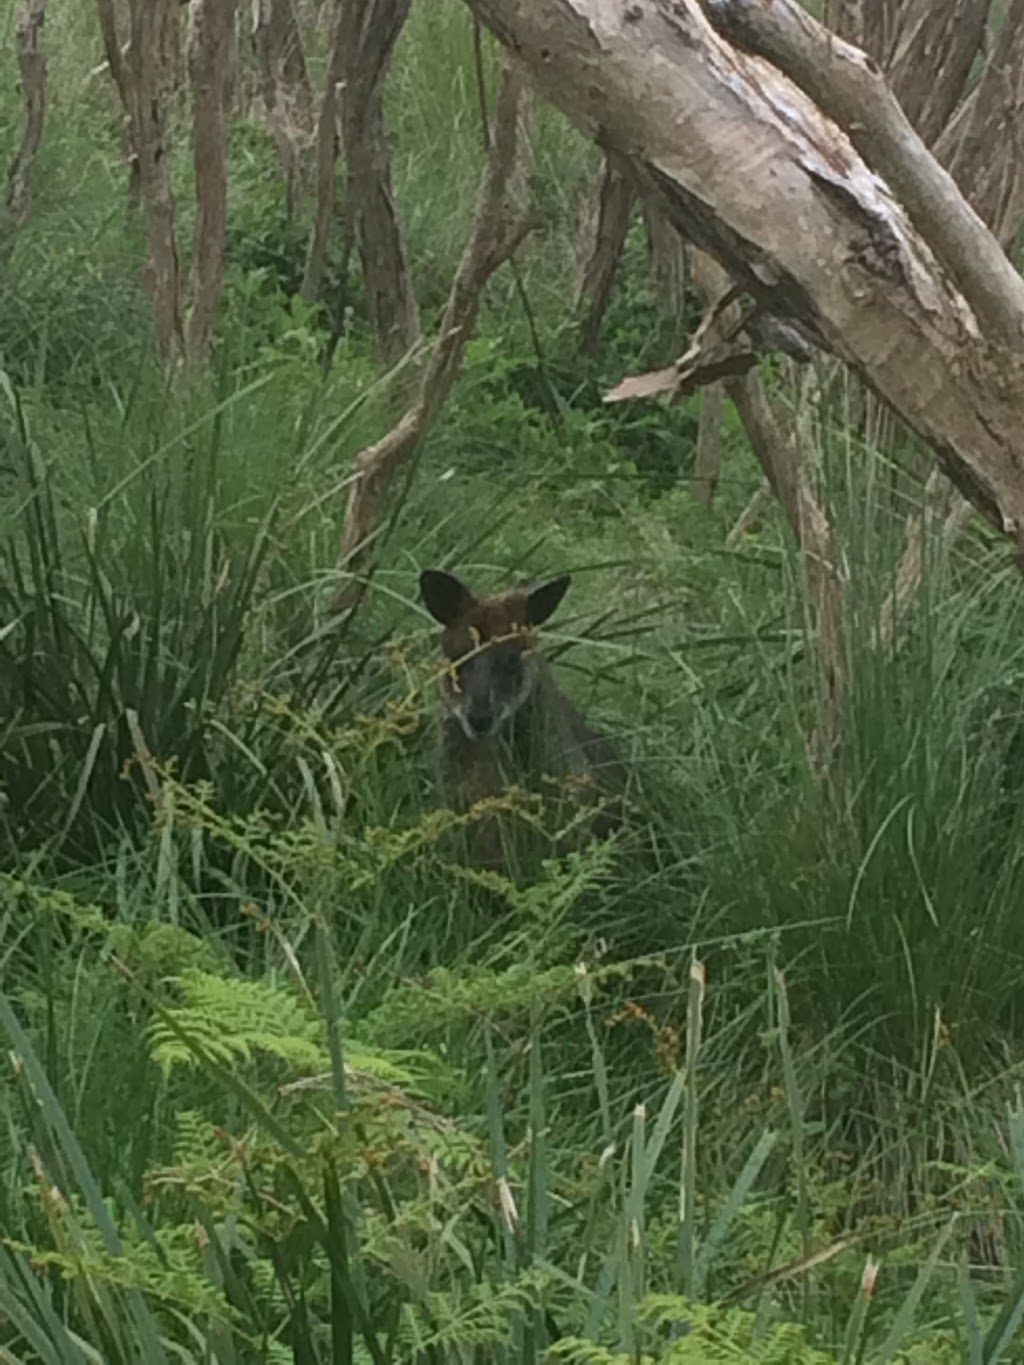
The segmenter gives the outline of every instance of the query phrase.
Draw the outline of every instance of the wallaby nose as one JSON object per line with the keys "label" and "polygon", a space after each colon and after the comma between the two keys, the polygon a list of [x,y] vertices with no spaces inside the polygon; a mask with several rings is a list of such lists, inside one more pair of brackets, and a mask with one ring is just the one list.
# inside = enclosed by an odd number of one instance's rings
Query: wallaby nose
{"label": "wallaby nose", "polygon": [[467,714],[468,725],[475,735],[481,737],[489,733],[492,727],[493,719],[491,711],[487,708],[471,707]]}

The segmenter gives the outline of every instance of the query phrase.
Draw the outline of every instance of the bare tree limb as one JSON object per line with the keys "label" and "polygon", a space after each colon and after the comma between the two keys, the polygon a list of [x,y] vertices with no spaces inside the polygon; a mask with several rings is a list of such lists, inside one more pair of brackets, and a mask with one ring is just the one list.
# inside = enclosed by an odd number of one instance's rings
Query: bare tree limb
{"label": "bare tree limb", "polygon": [[686,243],[668,219],[657,201],[648,198],[643,201],[642,209],[651,279],[657,300],[664,314],[679,325],[684,316],[688,271]]}
{"label": "bare tree limb", "polygon": [[121,144],[125,162],[129,169],[128,191],[130,204],[134,204],[140,193],[139,178],[139,163],[134,134],[134,105],[131,86],[131,75],[125,59],[127,44],[123,47],[118,34],[117,21],[113,0],[97,0],[98,15],[107,67],[116,89],[121,109]]}
{"label": "bare tree limb", "polygon": [[[765,477],[781,505],[801,553],[806,576],[819,680],[818,718],[808,749],[812,769],[820,778],[827,775],[839,742],[845,679],[845,657],[842,627],[846,574],[834,541],[828,514],[813,486],[808,455],[811,445],[805,421],[783,423],[777,419],[759,374],[754,368],[724,380],[724,388],[736,408]],[[692,252],[693,279],[704,300],[705,315],[691,348],[691,354],[704,344],[720,352],[724,338],[742,335],[744,312],[724,270],[702,251]],[[714,390],[702,388],[702,398]]]}
{"label": "bare tree limb", "polygon": [[883,176],[905,206],[914,225],[953,278],[984,329],[1015,352],[1024,352],[1024,284],[977,214],[957,191],[955,181],[923,144],[880,73],[859,50],[833,36],[790,0],[779,0],[769,8],[752,0],[701,0],[718,31],[744,49],[767,60],[797,84],[847,135],[867,164]]}
{"label": "bare tree limb", "polygon": [[904,0],[897,8],[897,22],[890,54],[880,62],[904,113],[927,146],[933,146],[960,101],[985,32],[991,0]]}
{"label": "bare tree limb", "polygon": [[236,0],[193,0],[193,19],[187,60],[193,89],[193,157],[195,173],[196,213],[192,267],[191,306],[187,329],[187,353],[191,364],[203,366],[208,358],[216,313],[223,285],[228,183],[226,114],[228,101],[229,57],[234,37]]}
{"label": "bare tree limb", "polygon": [[[466,344],[472,336],[484,288],[496,269],[510,258],[535,223],[524,196],[529,141],[521,126],[525,119],[523,71],[508,54],[503,58],[493,123],[491,149],[479,194],[472,228],[453,283],[433,351],[421,377],[416,398],[397,424],[382,438],[356,456],[338,563],[338,570],[351,576],[372,538],[381,505],[400,467],[411,457],[436,414],[446,400],[459,369]],[[345,610],[357,604],[360,594],[355,578],[350,576],[335,598],[336,610]]]}
{"label": "bare tree limb", "polygon": [[837,556],[827,515],[808,478],[803,454],[790,433],[776,420],[759,375],[754,371],[740,378],[726,381],[726,390],[735,405],[752,446],[775,493],[781,503],[801,551],[806,574],[813,626],[816,632],[816,655],[820,680],[819,717],[808,749],[813,770],[823,776],[839,742],[845,681],[845,660],[842,627],[846,574]]}
{"label": "bare tree limb", "polygon": [[9,254],[16,235],[27,217],[29,184],[32,167],[42,141],[45,117],[47,85],[47,59],[40,40],[46,12],[46,0],[22,0],[16,26],[15,40],[21,88],[23,114],[21,141],[9,170],[5,201],[6,217],[3,252]]}

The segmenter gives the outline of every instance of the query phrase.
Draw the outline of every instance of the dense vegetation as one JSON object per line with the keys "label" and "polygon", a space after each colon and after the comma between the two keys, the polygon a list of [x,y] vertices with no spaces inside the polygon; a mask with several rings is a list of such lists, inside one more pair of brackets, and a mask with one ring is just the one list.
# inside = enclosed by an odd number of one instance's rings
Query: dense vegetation
{"label": "dense vegetation", "polygon": [[[596,357],[579,356],[572,308],[598,159],[551,110],[537,109],[534,182],[546,225],[493,283],[461,376],[378,541],[371,590],[360,612],[338,624],[327,611],[351,458],[394,414],[394,388],[374,367],[353,262],[345,333],[325,375],[320,361],[333,317],[298,301],[306,226],[287,222],[269,135],[240,105],[232,122],[227,282],[210,381],[168,388],[153,350],[148,304],[138,285],[143,229],[128,209],[110,88],[82,52],[99,52],[91,8],[62,6],[47,20],[51,100],[29,221],[5,270],[0,355],[2,566],[0,573],[0,1027],[11,1062],[0,1093],[0,1359],[11,1361],[421,1362],[986,1361],[1023,1359],[1024,1109],[1020,1100],[1022,839],[1020,733],[1024,643],[1019,569],[977,527],[930,555],[924,585],[892,649],[872,642],[926,462],[919,451],[869,448],[834,382],[811,414],[821,481],[849,567],[841,775],[821,783],[804,752],[816,705],[800,562],[774,505],[733,549],[724,541],[761,477],[728,411],[723,476],[711,508],[691,499],[697,403],[603,405],[610,383],[674,355],[684,326],[654,300],[638,221]],[[567,567],[575,585],[548,639],[565,687],[630,753],[636,817],[620,838],[562,862],[541,859],[513,884],[474,875],[459,861],[435,776],[434,629],[414,597],[418,568],[445,562],[486,587]],[[426,330],[435,323],[465,237],[481,158],[470,21],[458,2],[416,4],[387,91],[395,173]],[[13,146],[20,110],[10,73],[0,89],[0,146]],[[174,168],[187,214],[189,158],[180,138]],[[782,368],[771,379],[781,396],[798,390]]]}

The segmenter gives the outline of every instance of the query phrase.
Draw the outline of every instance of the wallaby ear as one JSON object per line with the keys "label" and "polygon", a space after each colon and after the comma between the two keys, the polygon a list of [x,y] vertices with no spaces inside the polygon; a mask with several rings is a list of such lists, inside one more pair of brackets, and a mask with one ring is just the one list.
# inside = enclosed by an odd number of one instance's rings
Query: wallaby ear
{"label": "wallaby ear", "polygon": [[430,614],[443,626],[451,626],[470,611],[476,600],[475,595],[460,579],[447,571],[435,569],[426,569],[421,572],[419,581],[422,598]]}
{"label": "wallaby ear", "polygon": [[532,589],[528,594],[526,600],[526,621],[529,626],[540,626],[554,613],[571,584],[571,575],[564,574]]}

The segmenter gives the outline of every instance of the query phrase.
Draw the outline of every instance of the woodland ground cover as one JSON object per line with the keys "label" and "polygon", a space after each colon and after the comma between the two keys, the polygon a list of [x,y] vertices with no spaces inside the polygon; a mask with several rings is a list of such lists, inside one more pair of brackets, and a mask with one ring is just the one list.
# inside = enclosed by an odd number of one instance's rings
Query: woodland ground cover
{"label": "woodland ground cover", "polygon": [[[352,456],[388,424],[394,387],[374,364],[353,263],[347,330],[325,375],[319,361],[331,319],[297,298],[306,236],[286,220],[271,141],[256,119],[231,121],[227,278],[209,382],[167,390],[137,278],[143,230],[128,211],[109,90],[81,58],[93,15],[74,11],[48,19],[51,101],[30,219],[5,269],[0,378],[3,569],[0,575],[0,1020],[11,1062],[0,1092],[0,1358],[30,1361],[985,1361],[1020,1359],[1024,1110],[1020,1097],[1022,608],[1019,571],[982,528],[935,546],[914,608],[891,648],[873,642],[924,467],[918,451],[867,446],[841,393],[807,415],[784,368],[769,377],[813,430],[820,480],[849,569],[841,783],[811,774],[805,747],[816,704],[801,565],[772,503],[735,546],[725,540],[761,479],[733,415],[725,414],[723,477],[710,507],[690,496],[697,407],[602,403],[620,376],[666,362],[697,318],[668,316],[652,296],[641,224],[633,231],[596,355],[580,357],[572,308],[598,159],[554,112],[537,108],[533,177],[545,224],[491,288],[461,374],[385,527],[364,609],[340,626],[325,614]],[[452,816],[437,793],[433,627],[414,598],[418,568],[443,561],[486,586],[569,568],[574,588],[547,639],[566,689],[630,754],[637,817],[621,838],[497,888],[480,884],[451,853]],[[460,4],[414,6],[387,92],[394,170],[425,327],[437,321],[468,227],[481,156],[470,24]],[[0,96],[0,145],[13,144],[20,109],[9,82]]]}

